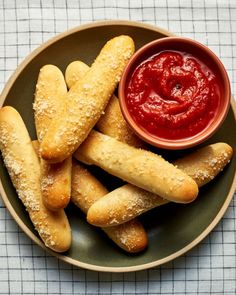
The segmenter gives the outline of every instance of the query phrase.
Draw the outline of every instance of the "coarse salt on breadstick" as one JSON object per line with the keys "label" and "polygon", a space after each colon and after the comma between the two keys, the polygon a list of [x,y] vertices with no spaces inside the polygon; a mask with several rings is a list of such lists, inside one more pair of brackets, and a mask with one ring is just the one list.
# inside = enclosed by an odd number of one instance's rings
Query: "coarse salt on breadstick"
{"label": "coarse salt on breadstick", "polygon": [[197,151],[193,152],[186,156],[175,161],[174,164],[180,169],[193,178],[198,185],[198,187],[201,187],[209,182],[217,176],[231,160],[233,154],[233,150],[231,146],[226,143],[221,142],[212,144],[199,149]]}
{"label": "coarse salt on breadstick", "polygon": [[39,161],[26,128],[22,119],[18,112],[12,107],[7,106],[0,109],[0,147],[4,161],[14,186],[15,187],[19,197],[25,206],[34,225],[39,234],[46,246],[57,252],[63,252],[69,249],[71,242],[71,229],[67,218],[63,210],[56,212],[52,212],[45,207],[42,201],[40,186],[40,168]]}
{"label": "coarse salt on breadstick", "polygon": [[134,44],[132,39],[127,36],[120,36],[114,38],[107,42],[87,73],[82,80],[77,82],[69,91],[66,97],[66,106],[52,121],[47,133],[44,138],[41,145],[41,154],[42,158],[54,163],[62,161],[71,155],[85,139],[100,117],[105,108],[119,81],[124,68],[134,51]]}
{"label": "coarse salt on breadstick", "polygon": [[166,161],[161,157],[151,152],[135,148],[108,136],[102,134],[96,131],[92,131],[87,138],[74,155],[77,159],[88,164],[95,164],[111,174],[148,191],[159,195],[168,200],[181,203],[187,203],[192,201],[197,197],[198,191],[197,185],[193,179],[170,163]]}
{"label": "coarse salt on breadstick", "polygon": [[[72,159],[67,159],[61,163],[55,164],[50,164],[40,158],[39,149],[39,143],[37,139],[31,142],[35,151],[39,158],[41,166],[41,189],[43,201],[46,207],[52,210],[59,210],[59,206],[63,207],[69,202],[71,193],[71,179]],[[44,170],[47,169],[47,171]]]}
{"label": "coarse salt on breadstick", "polygon": [[160,197],[156,194],[151,193],[147,191],[130,184],[127,184],[118,188],[104,196],[93,204],[88,211],[87,217],[87,221],[91,224],[97,226],[109,227],[121,224],[130,220],[153,208],[169,203],[169,201]]}
{"label": "coarse salt on breadstick", "polygon": [[40,70],[36,86],[34,105],[33,103],[36,130],[38,141],[41,143],[45,135],[52,120],[55,116],[64,101],[64,97],[67,93],[67,89],[65,81],[62,73],[59,68],[53,65],[48,64],[48,65],[43,66]]}
{"label": "coarse salt on breadstick", "polygon": [[[106,188],[85,168],[80,164],[74,160],[72,167],[72,189],[71,198],[72,202],[76,205],[86,214],[91,205],[103,196],[107,194],[108,192]],[[103,231],[120,247],[126,251],[134,253],[139,252],[146,248],[147,244],[147,235],[141,223],[136,219],[130,221],[121,225],[111,227],[107,228],[103,228]]]}
{"label": "coarse salt on breadstick", "polygon": [[68,204],[70,200],[71,190],[71,177],[72,159],[73,158],[69,157],[62,162],[54,164],[48,163],[42,159],[40,159],[41,171],[42,176],[41,179],[41,188],[43,199],[45,206],[51,210],[57,210],[65,208]]}
{"label": "coarse salt on breadstick", "polygon": [[32,140],[32,144],[37,155],[38,155],[41,167],[41,190],[43,202],[46,207],[51,210],[54,211],[60,210],[59,206],[62,207],[67,205],[70,199],[71,193],[71,181],[72,159],[70,156],[70,161],[66,160],[61,163],[55,164],[50,164],[40,158],[39,149],[39,144],[38,140]]}
{"label": "coarse salt on breadstick", "polygon": [[[103,114],[98,121],[96,125],[96,129],[97,129],[102,133],[110,136],[115,138],[120,141],[124,142],[132,146],[139,147],[145,147],[144,142],[135,135],[126,122],[122,114],[119,103],[118,99],[114,94],[110,100]],[[81,80],[86,73],[90,68],[84,63],[80,61],[75,61],[70,63],[66,69],[65,75],[65,79],[68,86],[70,89],[77,81]]]}
{"label": "coarse salt on breadstick", "polygon": [[[164,200],[157,195],[148,192],[131,185],[127,184],[111,192],[97,201],[89,210],[87,218],[90,223],[99,226],[110,226],[116,224],[120,224],[129,220],[151,209],[163,205],[169,201]],[[233,150],[227,143],[216,143],[202,148],[197,151],[174,162],[175,166],[176,165],[195,180],[199,187],[203,186],[217,176],[218,173],[225,167],[232,157]]]}
{"label": "coarse salt on breadstick", "polygon": [[[65,102],[65,96],[67,92],[66,84],[62,73],[59,68],[53,65],[45,65],[40,70],[40,71],[36,87],[35,98],[33,107],[34,111],[36,130],[39,142],[41,143],[53,119],[59,110],[64,108]],[[71,157],[69,157],[62,162],[55,164],[51,164],[41,159],[40,161],[42,177],[41,180],[41,186],[43,201],[46,207],[52,210],[57,210],[65,208],[68,204],[70,200],[71,184]]]}

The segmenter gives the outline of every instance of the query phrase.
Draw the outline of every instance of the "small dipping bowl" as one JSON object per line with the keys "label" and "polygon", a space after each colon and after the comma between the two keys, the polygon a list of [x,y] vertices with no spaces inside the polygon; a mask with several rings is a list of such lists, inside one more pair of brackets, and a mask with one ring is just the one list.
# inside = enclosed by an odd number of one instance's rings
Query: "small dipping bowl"
{"label": "small dipping bowl", "polygon": [[[155,40],[147,44],[138,50],[129,61],[123,73],[118,90],[121,109],[124,117],[131,128],[139,137],[150,144],[160,148],[173,150],[190,148],[197,145],[210,138],[222,124],[229,110],[231,93],[229,79],[226,71],[223,65],[219,59],[209,48],[194,40],[188,38],[178,37],[168,37]],[[133,75],[137,68],[151,58],[163,52],[177,52],[187,56],[190,56],[199,61],[202,67],[208,69],[215,76],[218,86],[219,102],[213,117],[205,127],[194,135],[181,138],[167,138],[151,133],[137,122],[130,112],[127,101],[127,92],[126,90]]]}

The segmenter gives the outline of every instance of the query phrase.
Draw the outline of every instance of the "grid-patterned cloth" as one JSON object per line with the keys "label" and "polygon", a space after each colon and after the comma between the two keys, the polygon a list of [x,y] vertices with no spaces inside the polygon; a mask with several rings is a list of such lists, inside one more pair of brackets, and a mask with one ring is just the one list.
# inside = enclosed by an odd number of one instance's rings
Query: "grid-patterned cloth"
{"label": "grid-patterned cloth", "polygon": [[[232,201],[222,221],[208,237],[190,252],[170,263],[156,268],[139,272],[114,274],[93,272],[78,268],[61,262],[33,244],[19,228],[9,214],[0,199],[0,294],[168,294],[221,294],[236,295],[236,200]],[[149,0],[51,0],[0,0],[0,90],[11,74],[26,55],[43,42],[58,33],[80,24],[102,19],[127,19],[145,22],[168,29],[177,34],[194,38],[207,45],[220,57],[228,71],[231,82],[233,94],[236,94],[236,1],[232,0],[191,0],[165,0],[161,1]]]}

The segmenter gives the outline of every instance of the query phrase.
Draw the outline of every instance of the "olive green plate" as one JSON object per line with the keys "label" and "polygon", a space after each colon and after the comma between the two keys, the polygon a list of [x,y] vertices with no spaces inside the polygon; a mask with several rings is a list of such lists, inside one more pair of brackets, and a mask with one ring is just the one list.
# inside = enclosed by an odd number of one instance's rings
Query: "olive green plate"
{"label": "olive green plate", "polygon": [[[66,209],[72,229],[73,239],[71,249],[63,255],[59,255],[49,250],[50,253],[65,261],[84,268],[101,271],[121,272],[145,269],[165,263],[185,253],[197,244],[210,232],[223,216],[233,196],[236,182],[235,178],[236,156],[217,178],[200,190],[199,196],[195,202],[187,205],[169,204],[153,210],[145,214],[140,218],[148,232],[149,245],[147,250],[139,254],[128,254],[121,250],[108,239],[100,229],[93,227],[86,223],[84,215],[75,207],[71,205]],[[35,133],[32,106],[36,82],[39,70],[45,64],[55,64],[63,71],[71,61],[79,59],[90,65],[105,42],[115,36],[122,34],[129,34],[134,40],[137,48],[152,40],[173,35],[169,32],[145,24],[123,21],[107,21],[81,26],[59,35],[47,42],[30,54],[18,68],[6,85],[1,98],[1,104],[13,106],[20,112],[33,140],[35,137]],[[27,235],[42,248],[46,249],[35,231],[23,206],[18,198],[1,159],[0,168],[1,185],[0,190],[6,206],[18,224]],[[220,129],[211,139],[211,143],[221,141],[227,142],[236,149],[235,122],[236,107],[232,105],[226,120]],[[105,173],[98,169],[94,169],[96,174],[111,190],[111,182]],[[171,158],[175,158],[181,154],[173,151],[167,153]],[[113,181],[112,186],[116,186],[119,184]]]}

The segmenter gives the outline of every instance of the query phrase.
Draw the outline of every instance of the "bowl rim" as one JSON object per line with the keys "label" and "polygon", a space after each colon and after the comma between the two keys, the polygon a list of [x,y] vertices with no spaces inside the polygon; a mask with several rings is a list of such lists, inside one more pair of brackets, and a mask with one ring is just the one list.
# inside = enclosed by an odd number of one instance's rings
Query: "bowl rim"
{"label": "bowl rim", "polygon": [[[103,266],[82,262],[67,256],[64,254],[60,254],[53,251],[46,247],[42,241],[31,231],[21,219],[14,209],[8,198],[3,186],[1,179],[0,180],[0,195],[6,207],[13,218],[25,234],[34,242],[48,253],[63,261],[78,267],[90,270],[104,272],[111,272],[116,273],[138,271],[156,267],[168,262],[186,253],[198,244],[209,234],[222,218],[232,199],[236,188],[236,174],[235,172],[230,189],[221,208],[215,217],[205,230],[195,239],[180,250],[164,258],[150,262],[133,266],[112,267],[108,266]],[[49,46],[62,38],[74,33],[84,30],[100,26],[124,25],[132,27],[144,28],[168,36],[175,36],[172,33],[164,29],[151,25],[139,22],[123,20],[112,20],[108,21],[98,21],[78,26],[61,33],[50,39],[31,52],[20,64],[8,80],[2,92],[0,99],[0,107],[2,106],[10,89],[19,75],[33,58]],[[231,103],[235,120],[236,118],[236,103],[232,96]]]}
{"label": "bowl rim", "polygon": [[[123,115],[130,128],[135,132],[138,137],[152,145],[160,148],[172,150],[185,149],[199,145],[208,139],[217,131],[224,121],[227,115],[230,106],[231,90],[229,78],[226,70],[222,62],[212,50],[205,45],[191,38],[179,36],[168,36],[163,38],[154,40],[139,48],[131,58],[125,68],[119,84],[118,92],[120,107]],[[198,48],[206,53],[211,59],[213,64],[217,66],[219,70],[219,76],[221,77],[224,87],[224,93],[222,102],[223,106],[218,111],[217,116],[214,121],[199,133],[192,137],[175,140],[156,137],[139,126],[132,117],[128,109],[126,101],[125,90],[127,81],[137,66],[150,57],[146,52],[153,49],[157,48],[156,54],[163,51],[163,47],[159,52],[158,47],[163,45],[163,44],[167,46],[167,51],[172,50],[171,47],[176,44],[186,44]]]}

